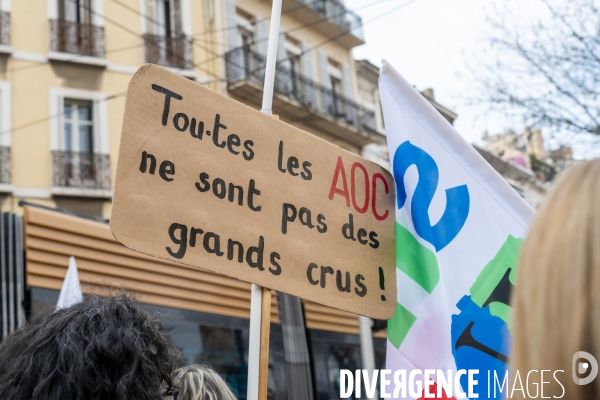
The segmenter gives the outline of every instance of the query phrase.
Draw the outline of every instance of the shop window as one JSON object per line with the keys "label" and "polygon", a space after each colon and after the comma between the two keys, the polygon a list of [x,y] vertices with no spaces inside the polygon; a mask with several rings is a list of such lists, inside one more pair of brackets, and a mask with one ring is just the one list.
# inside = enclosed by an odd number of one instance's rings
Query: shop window
{"label": "shop window", "polygon": [[203,351],[198,361],[208,364],[225,379],[234,392],[238,394],[239,399],[245,398],[247,389],[248,359],[248,352],[247,348],[248,340],[248,330],[236,329],[208,326],[200,326],[200,333]]}

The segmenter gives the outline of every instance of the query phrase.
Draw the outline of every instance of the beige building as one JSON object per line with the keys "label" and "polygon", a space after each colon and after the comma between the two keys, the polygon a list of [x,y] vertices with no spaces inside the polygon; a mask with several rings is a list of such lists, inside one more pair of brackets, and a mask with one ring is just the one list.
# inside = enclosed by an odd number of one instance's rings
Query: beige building
{"label": "beige building", "polygon": [[[379,68],[367,60],[356,61],[357,69],[357,79],[359,94],[359,100],[366,109],[372,111],[375,115],[375,123],[376,131],[382,135],[385,135],[385,130],[378,83],[379,75]],[[362,156],[381,165],[390,171],[389,155],[386,143],[373,142],[364,146],[362,150]],[[434,108],[452,125],[457,116],[457,114],[437,102],[435,98],[433,89],[429,88],[421,92],[421,93]]]}
{"label": "beige building", "polygon": [[[258,109],[261,104],[271,2],[260,0],[128,0],[47,0],[43,6],[32,7],[30,2],[1,0],[0,37],[0,129],[0,201],[3,209],[18,212],[18,201],[24,200],[100,218],[109,218],[124,103],[128,81],[140,65],[149,62],[163,65],[184,76]],[[350,49],[364,43],[361,18],[335,0],[326,0],[309,5],[293,0],[284,0],[273,111],[283,120],[359,154],[363,145],[384,142],[374,111],[359,104],[356,70]]]}
{"label": "beige building", "polygon": [[474,145],[475,150],[507,181],[510,185],[532,208],[536,209],[542,202],[548,189],[548,185],[538,179],[536,175],[532,170],[522,166],[507,158],[500,156],[496,153]]}
{"label": "beige building", "polygon": [[558,172],[563,171],[574,163],[572,147],[568,146],[561,146],[555,150],[551,150],[548,152],[549,158],[557,170]]}
{"label": "beige building", "polygon": [[491,136],[485,134],[483,138],[486,144],[486,148],[491,151],[526,168],[531,169],[532,165],[531,156],[537,160],[546,163],[547,155],[542,134],[540,129],[532,130],[527,128],[526,131],[519,134],[511,131]]}
{"label": "beige building", "polygon": [[486,150],[502,158],[518,165],[530,171],[534,174],[539,185],[543,187],[548,187],[558,174],[563,171],[574,163],[572,148],[569,146],[562,146],[554,150],[547,150],[545,144],[541,130],[536,130],[526,129],[523,133],[517,134],[511,131],[491,136],[484,134],[483,138]]}
{"label": "beige building", "polygon": [[[55,304],[70,256],[75,255],[84,292],[97,291],[109,282],[137,292],[146,305],[165,314],[174,338],[189,362],[209,362],[223,374],[242,400],[245,396],[250,285],[178,264],[158,261],[126,249],[113,239],[105,219],[109,218],[127,84],[140,65],[153,62],[259,110],[261,103],[271,1],[261,0],[60,0],[32,1],[0,0],[0,208],[0,237],[12,239],[0,242],[0,339],[24,322],[23,315],[33,315]],[[364,43],[361,19],[338,0],[284,0],[273,110],[283,120],[358,154],[365,145],[385,143],[379,109],[359,100],[359,85],[351,48]],[[305,301],[299,308],[310,340],[303,354],[311,356],[315,398],[334,398],[340,367],[361,368],[358,316]],[[269,399],[293,399],[291,386],[286,383],[278,298],[274,293],[269,371]],[[378,332],[374,341],[377,367],[382,367],[385,353],[385,331]]]}

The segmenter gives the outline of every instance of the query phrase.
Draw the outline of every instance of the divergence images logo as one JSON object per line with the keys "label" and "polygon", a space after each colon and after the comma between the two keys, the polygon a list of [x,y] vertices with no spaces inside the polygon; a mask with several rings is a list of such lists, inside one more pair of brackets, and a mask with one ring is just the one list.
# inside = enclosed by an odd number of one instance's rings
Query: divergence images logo
{"label": "divergence images logo", "polygon": [[[592,382],[596,377],[598,373],[598,365],[597,361],[595,357],[589,353],[584,351],[579,351],[574,354],[572,360],[572,377],[575,384],[580,385],[586,385]],[[585,377],[581,378],[578,377],[586,375],[589,370],[589,374]]]}

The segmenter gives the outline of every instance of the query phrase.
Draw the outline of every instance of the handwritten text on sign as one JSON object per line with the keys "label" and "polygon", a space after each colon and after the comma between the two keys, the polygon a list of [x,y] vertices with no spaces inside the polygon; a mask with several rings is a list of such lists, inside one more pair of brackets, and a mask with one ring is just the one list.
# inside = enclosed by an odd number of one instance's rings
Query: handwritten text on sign
{"label": "handwritten text on sign", "polygon": [[159,67],[146,65],[136,73],[129,86],[124,118],[111,222],[112,232],[118,240],[130,248],[153,256],[202,268],[350,312],[381,319],[391,318],[396,308],[394,214],[394,185],[390,174],[379,166],[323,140],[259,112]]}

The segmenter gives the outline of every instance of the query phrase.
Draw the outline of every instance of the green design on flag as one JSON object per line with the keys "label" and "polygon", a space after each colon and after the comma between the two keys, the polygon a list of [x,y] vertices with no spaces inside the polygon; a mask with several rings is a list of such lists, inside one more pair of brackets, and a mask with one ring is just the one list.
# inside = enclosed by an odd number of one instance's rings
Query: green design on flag
{"label": "green design on flag", "polygon": [[516,267],[520,250],[523,240],[509,235],[495,256],[484,268],[477,278],[471,289],[471,300],[478,306],[482,308],[489,305],[491,315],[499,317],[511,328],[511,310],[508,299],[511,286],[516,286]]}
{"label": "green design on flag", "polygon": [[438,283],[440,276],[439,268],[437,259],[434,253],[426,247],[419,243],[415,237],[403,226],[396,222],[396,266],[430,294]]}
{"label": "green design on flag", "polygon": [[417,318],[399,303],[397,303],[397,308],[393,318],[388,321],[388,340],[397,348],[399,348],[406,336],[408,332],[416,320]]}

